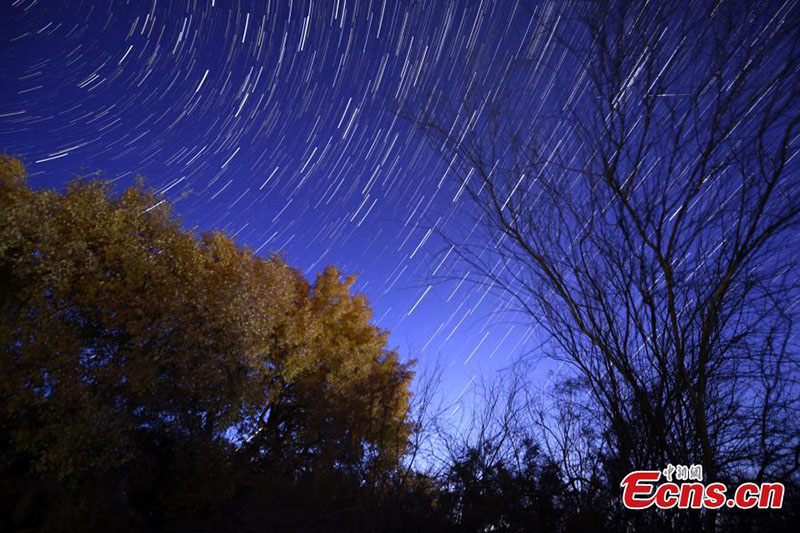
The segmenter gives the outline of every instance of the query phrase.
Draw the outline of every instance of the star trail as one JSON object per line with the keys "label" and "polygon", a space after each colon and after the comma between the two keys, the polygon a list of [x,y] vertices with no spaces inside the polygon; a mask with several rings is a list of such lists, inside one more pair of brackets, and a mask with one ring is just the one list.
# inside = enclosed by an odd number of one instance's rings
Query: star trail
{"label": "star trail", "polygon": [[331,262],[359,276],[358,289],[367,293],[375,308],[377,324],[392,330],[391,340],[407,356],[443,364],[454,395],[483,367],[505,366],[523,347],[532,330],[522,325],[497,324],[491,315],[505,303],[458,282],[441,285],[429,282],[429,274],[443,275],[448,251],[436,236],[453,217],[459,193],[446,179],[448,165],[403,119],[443,87],[453,96],[470,83],[490,84],[495,72],[467,72],[465,66],[482,57],[505,69],[518,53],[546,55],[552,43],[543,34],[529,51],[535,20],[556,26],[562,13],[551,3],[532,12],[509,2],[420,3],[380,1],[283,2],[171,1],[58,2],[46,0],[20,0],[3,7],[2,100],[0,104],[0,143],[5,151],[25,159],[34,185],[59,186],[75,175],[99,175],[126,185],[138,175],[172,202],[188,227],[222,229],[263,256],[279,251],[309,275]]}
{"label": "star trail", "polygon": [[[274,1],[175,0],[86,2],[82,1],[16,0],[3,5],[0,117],[0,148],[26,162],[33,185],[58,187],[74,176],[100,176],[126,186],[138,176],[174,204],[185,225],[201,231],[220,229],[263,256],[279,252],[309,276],[331,263],[359,276],[358,289],[370,296],[377,324],[391,331],[390,341],[408,358],[443,366],[448,393],[455,398],[483,371],[501,369],[522,353],[536,349],[537,332],[530,320],[515,321],[509,296],[466,282],[472,272],[452,269],[453,247],[440,235],[471,235],[475,222],[464,193],[470,174],[459,185],[453,161],[414,128],[413,119],[423,111],[451,106],[449,135],[463,135],[482,118],[485,102],[498,100],[511,85],[525,95],[507,107],[516,115],[541,119],[581,99],[589,83],[585,71],[568,58],[567,49],[585,37],[585,29],[563,30],[585,10],[585,2],[393,2],[388,0]],[[556,121],[548,133],[539,135],[542,148],[558,155],[580,150],[564,123]],[[506,205],[518,194],[526,194],[537,177],[521,173],[505,199]],[[617,97],[624,98],[647,57],[637,60]],[[683,42],[675,38],[661,60],[666,69]],[[467,110],[462,103],[471,94],[482,94],[483,105]],[[775,20],[795,7],[793,1],[776,3]],[[666,42],[673,37],[666,31],[657,38]]]}
{"label": "star trail", "polygon": [[[356,515],[376,504],[376,518],[400,502],[432,529],[431,510],[452,522],[455,531],[602,528],[604,514],[614,529],[774,530],[728,512],[669,514],[660,509],[639,521],[614,496],[632,471],[659,473],[667,465],[700,465],[706,481],[784,481],[796,511],[800,433],[800,0],[8,0],[0,5],[0,161],[4,173],[2,199],[11,198],[1,243],[10,287],[41,307],[14,307],[9,297],[8,367],[22,369],[14,386],[36,401],[29,413],[7,408],[6,426],[21,428],[19,465],[45,450],[44,439],[26,441],[37,406],[55,402],[59,374],[40,363],[50,356],[73,380],[120,412],[129,376],[104,370],[122,368],[140,354],[170,362],[146,340],[178,338],[170,323],[178,313],[148,305],[172,302],[150,286],[162,264],[164,274],[184,276],[180,253],[144,242],[141,255],[159,259],[133,268],[137,284],[104,303],[141,296],[149,320],[134,337],[114,307],[112,328],[94,326],[95,301],[71,298],[75,285],[103,295],[108,278],[128,282],[130,275],[100,266],[101,280],[86,283],[79,264],[133,250],[145,232],[115,223],[113,255],[90,245],[60,246],[104,226],[82,204],[54,204],[51,212],[32,201],[29,186],[63,191],[75,179],[99,179],[112,183],[114,191],[142,182],[153,194],[128,209],[126,220],[150,221],[141,215],[165,203],[171,204],[182,228],[199,235],[217,229],[262,258],[278,255],[311,281],[330,264],[355,277],[375,313],[353,312],[335,283],[306,306],[293,273],[280,263],[257,262],[233,276],[213,274],[226,261],[210,243],[185,285],[162,282],[190,310],[188,345],[176,351],[204,362],[199,377],[229,373],[239,396],[219,395],[198,378],[185,402],[176,395],[202,445],[211,437],[234,474],[228,495],[213,496],[231,509],[259,507],[240,495],[281,494],[280,484],[260,486],[249,470],[271,477],[274,471],[298,487],[304,471],[317,486],[315,467],[303,458],[319,453],[338,478],[370,493],[362,502],[338,490],[322,490]],[[52,348],[39,320],[52,304],[87,346]],[[261,317],[260,303],[278,310],[275,327],[254,319],[250,329],[273,337],[254,335],[220,371],[216,366],[240,338],[229,326]],[[153,419],[172,429],[171,396],[154,393]],[[388,342],[404,361],[417,360],[414,379],[364,321],[389,331]],[[199,316],[227,335],[199,351],[212,335],[197,335]],[[151,380],[165,391],[194,370],[166,373]],[[75,427],[95,430],[67,394],[64,410],[77,420]],[[286,276],[268,286],[256,268],[279,264]],[[101,369],[114,379],[104,388],[74,369]],[[242,412],[218,427],[211,413],[217,404]],[[43,245],[49,238],[73,262],[65,263]],[[62,353],[86,356],[87,364],[61,364]],[[376,440],[350,441],[361,423]],[[330,391],[336,417],[317,407]],[[160,433],[137,420],[136,430],[159,439]],[[31,359],[15,358],[15,349],[31,345]],[[132,421],[145,409],[130,399]],[[119,494],[137,495],[124,478]],[[48,220],[40,234],[24,226]],[[43,277],[29,290],[26,277]]]}

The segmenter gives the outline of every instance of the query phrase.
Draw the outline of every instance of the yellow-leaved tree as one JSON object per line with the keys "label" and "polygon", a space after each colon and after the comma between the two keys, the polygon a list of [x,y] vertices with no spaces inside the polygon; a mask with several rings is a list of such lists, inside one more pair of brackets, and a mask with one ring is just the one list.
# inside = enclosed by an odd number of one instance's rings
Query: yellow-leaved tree
{"label": "yellow-leaved tree", "polygon": [[[195,513],[235,495],[238,479],[258,479],[258,472],[280,473],[289,480],[304,476],[349,475],[362,484],[397,466],[407,444],[410,370],[387,345],[387,333],[371,324],[372,313],[365,296],[353,293],[352,282],[330,266],[311,284],[279,257],[259,258],[218,231],[197,237],[172,217],[169,203],[136,185],[117,195],[101,181],[72,181],[63,193],[30,188],[23,166],[16,158],[0,157],[0,451],[4,478],[17,480],[4,490],[1,514],[52,526],[67,515],[98,525],[122,505],[129,520],[147,522],[166,513]],[[29,509],[32,493],[49,495],[48,514]]]}

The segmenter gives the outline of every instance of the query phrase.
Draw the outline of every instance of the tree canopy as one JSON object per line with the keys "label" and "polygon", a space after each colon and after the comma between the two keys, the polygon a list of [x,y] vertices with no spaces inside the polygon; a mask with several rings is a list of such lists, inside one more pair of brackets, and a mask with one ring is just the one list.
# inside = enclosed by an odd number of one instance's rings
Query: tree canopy
{"label": "tree canopy", "polygon": [[0,341],[4,353],[0,361],[0,451],[7,487],[0,514],[13,525],[64,519],[64,513],[34,511],[34,501],[46,493],[90,527],[109,509],[124,506],[129,518],[147,524],[161,513],[198,513],[228,493],[233,498],[243,477],[263,476],[293,480],[319,476],[346,477],[358,484],[373,482],[396,465],[405,450],[411,429],[407,417],[411,368],[387,344],[387,332],[371,324],[372,312],[366,297],[353,291],[354,279],[329,266],[311,283],[279,257],[261,258],[218,231],[196,236],[171,215],[170,204],[137,184],[116,195],[107,182],[75,180],[62,192],[30,188],[21,162],[4,156],[0,160]]}

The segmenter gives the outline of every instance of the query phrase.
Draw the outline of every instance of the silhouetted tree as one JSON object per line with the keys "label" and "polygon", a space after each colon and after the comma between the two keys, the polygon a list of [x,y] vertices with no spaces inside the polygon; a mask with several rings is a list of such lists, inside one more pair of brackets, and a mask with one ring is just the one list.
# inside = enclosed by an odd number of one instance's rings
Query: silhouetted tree
{"label": "silhouetted tree", "polygon": [[[800,226],[800,77],[800,13],[795,4],[748,1],[697,2],[586,2],[551,10],[553,24],[540,26],[520,53],[484,92],[474,76],[468,94],[451,111],[435,93],[415,121],[444,155],[467,208],[475,214],[467,239],[449,235],[466,277],[502,290],[549,335],[549,354],[569,365],[577,385],[590,394],[585,415],[597,420],[612,488],[630,470],[659,468],[667,463],[702,464],[707,480],[796,482],[800,460],[798,315],[800,291],[797,245]],[[706,513],[678,519],[653,511],[644,519],[668,528],[704,525],[709,530],[726,527],[730,514]],[[497,66],[488,63],[468,66],[469,72],[489,72]]]}

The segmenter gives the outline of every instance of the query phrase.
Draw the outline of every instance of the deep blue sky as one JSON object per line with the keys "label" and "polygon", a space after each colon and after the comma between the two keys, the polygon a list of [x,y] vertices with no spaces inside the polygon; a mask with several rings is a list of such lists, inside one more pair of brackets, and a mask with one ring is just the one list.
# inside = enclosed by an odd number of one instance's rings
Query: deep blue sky
{"label": "deep blue sky", "polygon": [[[2,4],[0,32],[0,150],[25,160],[34,186],[59,186],[75,175],[96,173],[126,186],[138,174],[173,201],[186,226],[222,229],[264,255],[277,251],[310,276],[328,263],[360,276],[358,287],[372,300],[377,324],[391,330],[391,341],[405,356],[419,359],[423,369],[437,359],[444,368],[444,389],[450,398],[458,397],[480,372],[500,369],[534,346],[534,330],[500,311],[506,303],[480,289],[456,282],[430,285],[429,277],[445,248],[434,232],[459,223],[455,188],[446,175],[447,163],[398,113],[415,113],[432,92],[457,100],[467,85],[491,86],[498,73],[519,56],[548,63],[555,48],[547,30],[561,23],[564,4],[534,4],[522,7],[512,2],[397,2],[374,0],[229,2],[225,0],[102,1],[20,0]],[[471,65],[490,65],[500,70],[474,70]],[[548,74],[536,86],[548,86]]]}

